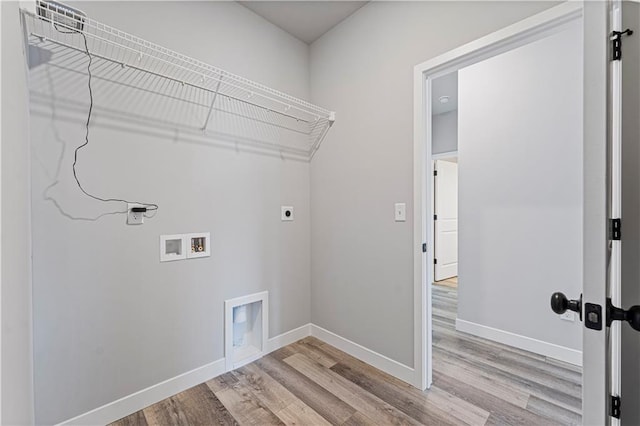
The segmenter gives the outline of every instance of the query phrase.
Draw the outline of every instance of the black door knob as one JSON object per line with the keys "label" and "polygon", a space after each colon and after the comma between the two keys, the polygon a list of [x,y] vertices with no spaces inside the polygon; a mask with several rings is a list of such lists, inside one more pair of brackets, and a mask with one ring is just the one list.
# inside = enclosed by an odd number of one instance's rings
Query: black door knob
{"label": "black door knob", "polygon": [[612,306],[610,299],[607,300],[608,315],[607,322],[610,327],[612,321],[616,321],[616,320],[628,322],[633,329],[640,331],[640,306],[637,305],[633,306],[626,311],[622,309]]}
{"label": "black door knob", "polygon": [[568,300],[564,294],[560,292],[554,292],[551,297],[551,307],[553,311],[557,314],[562,314],[567,311],[568,304]]}
{"label": "black door knob", "polygon": [[559,315],[564,313],[569,310],[579,313],[581,316],[582,306],[582,296],[577,300],[569,300],[563,293],[559,292],[555,292],[551,297],[551,307],[554,312]]}
{"label": "black door knob", "polygon": [[637,331],[640,331],[640,306],[636,305],[637,306],[632,306],[628,311],[627,309],[626,318],[627,322]]}

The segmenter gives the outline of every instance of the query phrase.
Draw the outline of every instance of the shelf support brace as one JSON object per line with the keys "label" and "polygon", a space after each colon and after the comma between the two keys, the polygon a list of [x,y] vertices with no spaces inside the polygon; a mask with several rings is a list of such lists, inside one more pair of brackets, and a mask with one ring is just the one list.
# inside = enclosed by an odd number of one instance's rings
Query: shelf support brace
{"label": "shelf support brace", "polygon": [[218,96],[219,91],[221,84],[223,76],[223,74],[220,74],[220,77],[215,90],[212,102],[211,103],[205,122],[202,128],[204,132],[208,126],[213,109]]}

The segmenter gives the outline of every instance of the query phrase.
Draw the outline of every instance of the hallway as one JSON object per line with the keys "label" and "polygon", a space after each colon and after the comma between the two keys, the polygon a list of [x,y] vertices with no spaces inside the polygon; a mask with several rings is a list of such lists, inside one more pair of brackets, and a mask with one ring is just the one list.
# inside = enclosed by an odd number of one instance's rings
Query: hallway
{"label": "hallway", "polygon": [[542,356],[456,331],[455,326],[458,290],[454,287],[433,284],[433,386],[442,389],[491,413],[486,424],[581,424],[581,368],[546,358]]}

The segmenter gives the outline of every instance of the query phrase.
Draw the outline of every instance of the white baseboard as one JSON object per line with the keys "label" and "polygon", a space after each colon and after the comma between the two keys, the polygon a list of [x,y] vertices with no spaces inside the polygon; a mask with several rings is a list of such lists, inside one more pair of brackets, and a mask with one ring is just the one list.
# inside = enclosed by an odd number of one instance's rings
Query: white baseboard
{"label": "white baseboard", "polygon": [[[224,357],[213,362],[129,395],[61,423],[59,425],[79,425],[108,424],[185,390],[209,380],[226,372],[226,361]],[[415,374],[413,369],[320,327],[312,324],[307,324],[269,339],[265,346],[264,355],[311,335],[357,358],[366,363],[410,384],[413,384]]]}
{"label": "white baseboard", "polygon": [[502,330],[456,318],[456,330],[494,341],[561,361],[580,366],[582,365],[582,351],[576,350],[520,335]]}
{"label": "white baseboard", "polygon": [[[129,395],[61,423],[59,425],[85,425],[108,424],[185,390],[214,378],[226,372],[226,362],[224,357],[213,362]],[[266,342],[264,355],[310,335],[311,331],[311,325],[307,324],[270,339]]]}
{"label": "white baseboard", "polygon": [[312,324],[311,327],[311,335],[337,348],[362,361],[391,375],[412,385],[415,381],[415,373],[414,369],[407,366],[342,337],[323,328]]}
{"label": "white baseboard", "polygon": [[146,407],[213,378],[225,372],[225,359],[223,358],[177,376],[129,395],[61,423],[61,425],[102,425],[111,423]]}
{"label": "white baseboard", "polygon": [[266,346],[264,353],[267,354],[302,339],[311,335],[311,324],[307,324],[269,339]]}

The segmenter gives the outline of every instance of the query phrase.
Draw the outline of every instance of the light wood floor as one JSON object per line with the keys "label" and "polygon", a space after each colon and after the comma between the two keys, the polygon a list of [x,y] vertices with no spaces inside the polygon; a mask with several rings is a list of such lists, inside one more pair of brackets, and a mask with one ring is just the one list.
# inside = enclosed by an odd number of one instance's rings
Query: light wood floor
{"label": "light wood floor", "polygon": [[449,287],[457,288],[458,284],[458,277],[456,276],[457,277],[448,278],[448,279],[435,282],[434,285],[444,286]]}
{"label": "light wood floor", "polygon": [[453,326],[456,314],[457,289],[434,285],[434,383],[430,390],[422,392],[314,338],[309,337],[277,351],[253,363],[190,389],[120,420],[114,425],[276,425],[368,425],[426,424],[433,425],[465,424],[474,425],[533,425],[580,424],[581,373],[578,368],[549,360],[540,356],[456,332]]}

